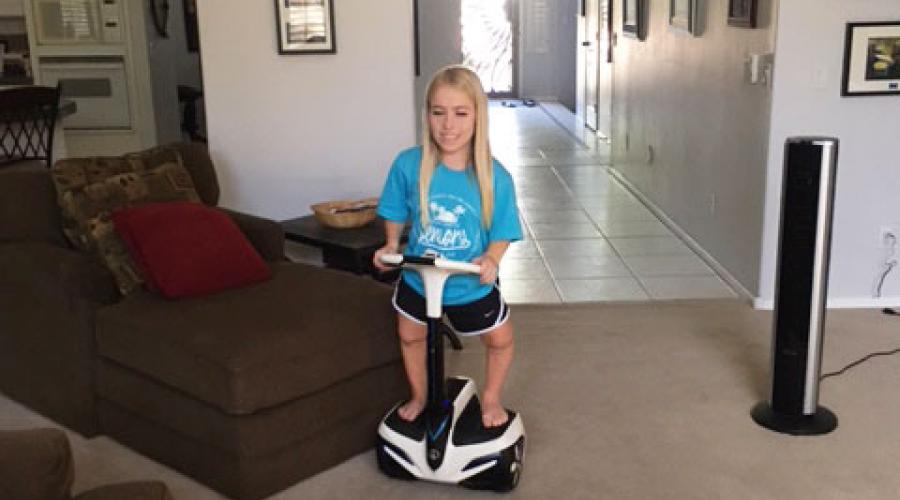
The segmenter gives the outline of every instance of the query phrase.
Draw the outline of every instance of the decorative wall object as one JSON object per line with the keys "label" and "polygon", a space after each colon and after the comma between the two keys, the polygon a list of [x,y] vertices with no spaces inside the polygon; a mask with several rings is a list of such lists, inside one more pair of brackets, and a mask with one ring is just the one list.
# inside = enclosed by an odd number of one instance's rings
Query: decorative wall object
{"label": "decorative wall object", "polygon": [[162,38],[168,38],[168,26],[170,5],[168,0],[149,0],[149,5],[152,22],[158,36]]}
{"label": "decorative wall object", "polygon": [[728,0],[728,25],[737,27],[750,28],[756,28],[757,24],[757,8],[758,0]]}
{"label": "decorative wall object", "polygon": [[622,28],[624,35],[644,40],[647,32],[646,27],[647,23],[646,18],[645,0],[623,0],[623,24]]}
{"label": "decorative wall object", "polygon": [[670,0],[669,15],[669,25],[675,28],[691,34],[696,34],[697,0]]}
{"label": "decorative wall object", "polygon": [[197,10],[196,0],[183,0],[184,23],[185,22],[186,41],[189,52],[199,52],[199,30]]}
{"label": "decorative wall object", "polygon": [[883,95],[900,94],[900,21],[895,22],[864,22],[847,24],[841,96]]}
{"label": "decorative wall object", "polygon": [[420,46],[419,23],[419,9],[418,0],[412,0],[413,12],[413,34],[414,56],[414,76],[418,77],[421,76],[421,53]]}
{"label": "decorative wall object", "polygon": [[276,8],[278,39],[278,50],[280,54],[336,53],[333,0],[275,0]]}

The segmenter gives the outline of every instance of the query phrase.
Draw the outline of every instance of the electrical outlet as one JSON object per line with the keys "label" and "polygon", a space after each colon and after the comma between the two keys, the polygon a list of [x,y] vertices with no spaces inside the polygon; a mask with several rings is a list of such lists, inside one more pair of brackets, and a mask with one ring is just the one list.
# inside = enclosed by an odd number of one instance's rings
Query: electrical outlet
{"label": "electrical outlet", "polygon": [[882,248],[889,248],[895,246],[899,243],[898,238],[900,238],[900,230],[895,226],[880,226],[879,237],[878,243]]}
{"label": "electrical outlet", "polygon": [[649,145],[648,144],[648,148],[646,162],[649,165],[653,164],[655,159],[655,152],[653,146]]}
{"label": "electrical outlet", "polygon": [[710,215],[714,215],[716,211],[717,207],[717,195],[714,193],[709,195],[709,203],[708,207]]}

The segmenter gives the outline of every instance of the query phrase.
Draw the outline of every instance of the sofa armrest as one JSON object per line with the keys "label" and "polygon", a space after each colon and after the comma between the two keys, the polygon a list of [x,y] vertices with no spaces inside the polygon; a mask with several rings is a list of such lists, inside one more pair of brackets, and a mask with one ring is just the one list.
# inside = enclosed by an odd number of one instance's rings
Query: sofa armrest
{"label": "sofa armrest", "polygon": [[68,440],[64,432],[57,429],[40,429],[9,431],[0,431],[0,498],[23,500],[64,500],[70,498],[69,493],[74,479],[72,455]]}
{"label": "sofa armrest", "polygon": [[98,431],[95,400],[95,313],[99,307],[117,301],[119,296],[111,276],[94,257],[72,250],[40,242],[0,243],[0,356],[0,392],[87,437],[95,435]]}
{"label": "sofa armrest", "polygon": [[7,278],[0,287],[4,287],[8,284],[18,290],[28,290],[39,298],[46,298],[56,296],[61,292],[66,296],[79,298],[95,304],[109,304],[118,300],[119,296],[111,274],[97,259],[90,255],[74,250],[42,242],[0,243],[0,273]]}
{"label": "sofa armrest", "polygon": [[219,208],[233,220],[264,259],[271,262],[283,261],[287,260],[284,253],[285,239],[283,230],[280,224],[272,220],[220,207]]}

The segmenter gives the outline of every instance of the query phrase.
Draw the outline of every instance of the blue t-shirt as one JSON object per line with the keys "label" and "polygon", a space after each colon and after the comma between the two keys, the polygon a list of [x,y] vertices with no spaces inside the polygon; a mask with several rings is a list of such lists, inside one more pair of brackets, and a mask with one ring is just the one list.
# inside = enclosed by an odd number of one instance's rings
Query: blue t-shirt
{"label": "blue t-shirt", "polygon": [[[430,184],[429,201],[429,227],[423,228],[421,223],[418,186],[421,156],[421,147],[414,147],[401,152],[395,160],[388,175],[378,207],[378,215],[389,221],[400,223],[412,222],[405,255],[421,256],[431,251],[447,259],[468,262],[484,254],[492,241],[517,241],[523,237],[515,199],[515,191],[511,175],[499,162],[493,159],[494,209],[490,230],[483,228],[481,220],[481,199],[474,170],[471,166],[464,171],[454,171],[441,164],[437,165]],[[484,297],[491,291],[493,284],[481,285],[477,275],[461,274],[451,276],[446,282],[443,293],[443,305],[466,304]],[[418,272],[404,269],[402,277],[415,291],[424,296],[424,286]]]}

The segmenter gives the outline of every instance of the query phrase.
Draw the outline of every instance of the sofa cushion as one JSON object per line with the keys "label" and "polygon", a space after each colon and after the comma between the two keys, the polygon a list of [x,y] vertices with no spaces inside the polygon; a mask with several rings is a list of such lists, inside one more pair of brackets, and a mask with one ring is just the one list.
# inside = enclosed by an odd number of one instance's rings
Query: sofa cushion
{"label": "sofa cushion", "polygon": [[68,440],[64,432],[58,429],[45,428],[39,429],[12,431],[0,431],[0,498],[22,500],[69,500],[74,477],[72,456]]}
{"label": "sofa cushion", "polygon": [[174,299],[199,296],[248,285],[269,279],[271,275],[269,268],[229,216],[219,210],[195,203],[180,202],[149,204],[117,211],[112,214],[112,219],[119,234],[125,242],[134,260],[140,267],[148,284],[167,298]]}
{"label": "sofa cushion", "polygon": [[202,202],[209,206],[218,206],[220,191],[214,166],[206,144],[194,142],[176,142],[137,154],[147,157],[147,162],[157,161],[158,151],[172,149],[176,150],[181,157],[185,167],[189,172]]}
{"label": "sofa cushion", "polygon": [[142,290],[113,305],[100,308],[97,317],[97,338],[99,355],[216,406],[230,414],[247,414],[282,403],[324,388],[352,375],[397,359],[396,323],[390,303],[391,289],[383,284],[346,273],[298,263],[273,264],[273,278],[266,282],[213,295],[172,302]]}
{"label": "sofa cushion", "polygon": [[251,415],[235,415],[223,413],[218,407],[199,400],[180,390],[168,386],[128,368],[101,358],[97,370],[97,385],[98,403],[107,402],[196,441],[224,452],[222,457],[260,457],[291,446],[325,432],[337,422],[357,419],[362,415],[383,416],[391,406],[401,401],[408,394],[408,386],[399,354],[393,362],[361,372],[330,385],[325,389],[313,392],[277,406],[258,411]]}
{"label": "sofa cushion", "polygon": [[126,294],[140,287],[143,277],[114,229],[110,216],[113,211],[121,208],[156,202],[183,201],[200,202],[190,175],[184,167],[180,156],[176,150],[168,150],[168,161],[162,162],[163,153],[153,156],[154,162],[146,161],[143,156],[135,155],[113,158],[66,159],[58,161],[53,168],[53,176],[62,210],[63,231],[75,247],[87,251],[97,252],[114,276],[121,293]]}

